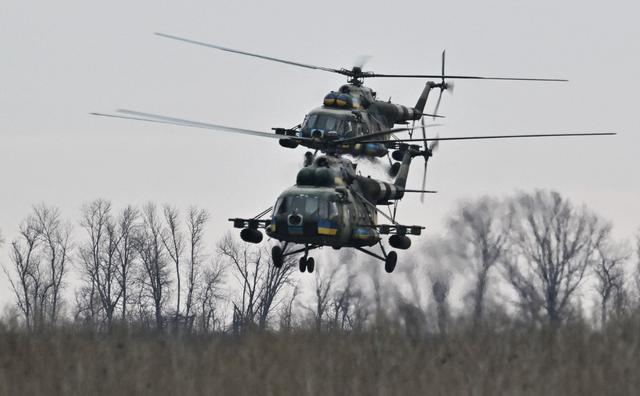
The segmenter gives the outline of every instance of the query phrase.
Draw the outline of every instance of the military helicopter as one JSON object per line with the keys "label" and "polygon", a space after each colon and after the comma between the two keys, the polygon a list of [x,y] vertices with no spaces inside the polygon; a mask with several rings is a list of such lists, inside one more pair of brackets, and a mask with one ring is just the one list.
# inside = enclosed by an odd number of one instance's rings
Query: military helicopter
{"label": "military helicopter", "polygon": [[[412,159],[417,156],[428,158],[428,152],[415,145],[405,145],[399,150],[394,152],[394,158],[401,158],[401,165],[394,182],[390,183],[356,174],[356,164],[340,156],[326,155],[313,158],[298,172],[295,185],[287,189],[278,197],[276,204],[251,219],[231,218],[234,227],[242,229],[240,236],[245,242],[260,243],[263,238],[260,228],[264,228],[269,237],[284,242],[284,246],[276,245],[272,247],[272,262],[278,268],[282,267],[286,256],[302,253],[299,263],[300,272],[313,272],[315,265],[314,257],[309,257],[309,251],[328,245],[334,249],[353,248],[383,261],[386,272],[391,273],[396,268],[397,252],[384,250],[381,235],[390,235],[389,244],[396,249],[407,249],[412,245],[408,235],[420,235],[424,227],[416,225],[402,225],[395,221],[395,210],[390,217],[376,206],[387,205],[402,199],[406,192],[423,192],[431,193],[436,191],[410,190],[405,188]],[[381,247],[381,255],[366,249],[377,244]],[[390,224],[378,224],[378,214],[386,217]],[[295,244],[302,244],[303,248],[287,249]],[[272,212],[270,220],[261,218]]]}
{"label": "military helicopter", "polygon": [[[445,79],[468,79],[542,81],[567,81],[557,79],[464,76],[444,74],[445,52],[442,56],[442,73],[438,75],[381,74],[363,71],[359,65],[350,69],[331,69],[259,55],[160,33],[155,33],[164,37],[235,53],[242,54],[296,66],[332,72],[350,77],[348,83],[325,96],[322,107],[313,110],[306,115],[304,122],[294,128],[274,128],[274,133],[238,128],[131,110],[117,110],[116,114],[90,113],[94,115],[198,128],[278,139],[280,145],[287,148],[306,147],[316,151],[306,153],[304,166],[297,175],[296,184],[283,192],[274,205],[251,219],[233,218],[234,227],[242,229],[240,235],[245,242],[259,243],[263,240],[262,228],[269,237],[285,243],[272,248],[272,260],[275,266],[282,266],[286,256],[303,253],[299,265],[301,271],[314,272],[315,262],[308,252],[327,245],[334,249],[354,248],[383,261],[387,272],[393,272],[398,257],[394,251],[385,252],[381,235],[389,235],[389,246],[403,250],[411,247],[411,241],[406,235],[420,235],[424,227],[415,225],[401,225],[395,221],[397,203],[408,193],[436,193],[425,189],[427,165],[440,141],[461,140],[611,135],[616,133],[570,133],[441,137],[427,138],[425,129],[435,125],[425,125],[424,116],[436,118],[443,91],[452,89],[453,85]],[[440,83],[427,82],[415,106],[409,107],[377,100],[375,91],[363,86],[363,79],[372,77],[425,78],[440,78]],[[388,157],[390,150],[395,161],[390,169],[395,181],[391,183],[356,174],[357,164],[341,156],[345,154],[357,157]],[[424,157],[423,187],[419,190],[406,189],[406,183],[412,159],[419,156]],[[433,114],[423,113],[430,91],[434,89],[441,90]],[[393,214],[388,215],[379,209],[381,205],[394,206]],[[380,244],[381,255],[366,249]],[[422,129],[422,138],[412,138],[415,129]],[[391,224],[379,224],[378,214],[389,220]],[[409,132],[409,138],[397,138],[394,133]],[[304,246],[296,249],[288,248],[296,244]],[[262,219],[271,212],[271,219]],[[405,125],[395,129],[396,123]]]}
{"label": "military helicopter", "polygon": [[[257,244],[263,241],[263,235],[260,229],[264,229],[268,236],[284,243],[272,246],[272,262],[278,268],[283,265],[285,257],[301,253],[299,268],[301,272],[314,272],[315,260],[308,255],[311,250],[327,246],[335,249],[353,248],[384,262],[385,271],[390,274],[396,267],[397,253],[393,251],[386,252],[381,236],[389,235],[388,243],[393,248],[403,250],[410,249],[412,242],[408,236],[419,236],[425,227],[417,225],[403,225],[396,222],[397,204],[408,193],[436,193],[436,191],[424,189],[427,162],[442,140],[456,140],[566,136],[614,135],[614,133],[511,135],[452,137],[423,139],[373,140],[361,140],[362,144],[377,143],[396,150],[391,153],[399,167],[393,183],[356,174],[356,164],[342,156],[331,154],[316,157],[310,152],[305,153],[305,166],[298,172],[295,185],[282,192],[274,205],[250,219],[230,218],[235,228],[241,229],[240,236],[244,241]],[[414,157],[424,157],[423,189],[407,189],[406,184],[410,166]],[[389,224],[379,224],[378,214],[387,219]],[[380,248],[381,253],[375,253],[369,249],[377,244]],[[390,210],[389,216],[377,206],[387,206]],[[423,146],[415,145],[410,142],[421,142]],[[297,244],[303,247],[292,248]],[[269,213],[271,218],[264,219]]]}
{"label": "military helicopter", "polygon": [[[445,70],[446,52],[442,53],[441,74],[385,74],[363,71],[363,61],[350,69],[342,68],[332,68],[291,61],[230,48],[168,34],[155,32],[157,36],[182,42],[295,66],[339,74],[348,77],[348,81],[337,90],[329,92],[324,98],[321,106],[310,111],[304,118],[302,123],[291,128],[272,128],[282,147],[293,148],[300,146],[326,153],[337,154],[349,154],[355,156],[378,157],[388,156],[389,148],[384,141],[389,140],[393,133],[408,131],[411,135],[415,127],[406,125],[427,117],[444,118],[437,114],[444,91],[453,91],[454,83],[446,80],[464,79],[471,80],[547,81],[549,82],[568,81],[563,79],[504,77],[490,77],[459,75],[446,75]],[[414,107],[378,100],[376,91],[363,85],[365,78],[399,78],[440,79],[440,82],[427,81]],[[182,119],[154,114],[123,110],[118,114],[92,114],[107,116],[215,129],[219,130],[256,135],[264,132],[255,131]],[[439,94],[433,114],[425,113],[424,109],[430,93],[434,89],[439,89]],[[361,136],[378,137],[383,143],[354,144],[361,140]],[[399,165],[395,165],[390,172],[393,177],[397,171]],[[347,144],[336,144],[337,140],[343,142],[347,140]],[[394,128],[397,124],[405,125],[404,127]]]}

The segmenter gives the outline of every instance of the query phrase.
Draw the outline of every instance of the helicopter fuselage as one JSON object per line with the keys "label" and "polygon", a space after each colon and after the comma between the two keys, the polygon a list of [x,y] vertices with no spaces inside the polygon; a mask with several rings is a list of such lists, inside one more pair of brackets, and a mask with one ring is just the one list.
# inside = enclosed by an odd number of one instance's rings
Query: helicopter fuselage
{"label": "helicopter fuselage", "polygon": [[342,187],[300,186],[296,185],[283,192],[279,197],[274,207],[270,225],[266,229],[267,235],[280,241],[321,246],[330,246],[334,248],[372,246],[380,241],[380,236],[377,230],[377,214],[349,189]]}
{"label": "helicopter fuselage", "polygon": [[[309,112],[300,126],[292,130],[276,128],[276,133],[287,134],[292,134],[305,139],[314,139],[298,143],[287,139],[280,140],[283,147],[295,148],[300,144],[310,148],[333,154],[347,154],[355,156],[380,157],[386,156],[389,152],[387,146],[381,143],[334,145],[332,141],[354,138],[373,134],[393,128],[395,124],[404,124],[412,120],[419,120],[422,116],[422,110],[391,103],[376,100],[376,93],[369,88],[362,85],[345,84],[336,91],[332,91],[325,96],[322,106]],[[390,134],[386,134],[380,138],[387,141]]]}

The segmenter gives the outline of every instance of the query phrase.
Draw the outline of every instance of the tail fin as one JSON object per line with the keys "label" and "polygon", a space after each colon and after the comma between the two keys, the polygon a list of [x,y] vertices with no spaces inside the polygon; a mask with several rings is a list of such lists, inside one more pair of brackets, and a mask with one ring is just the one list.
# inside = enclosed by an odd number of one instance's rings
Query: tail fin
{"label": "tail fin", "polygon": [[401,165],[393,185],[398,189],[398,196],[396,199],[402,198],[403,194],[403,190],[405,189],[408,177],[409,170],[413,156],[412,150],[409,147],[403,154]]}
{"label": "tail fin", "polygon": [[431,81],[427,82],[414,108],[423,114],[424,110],[430,91],[436,86],[436,83],[435,83]]}

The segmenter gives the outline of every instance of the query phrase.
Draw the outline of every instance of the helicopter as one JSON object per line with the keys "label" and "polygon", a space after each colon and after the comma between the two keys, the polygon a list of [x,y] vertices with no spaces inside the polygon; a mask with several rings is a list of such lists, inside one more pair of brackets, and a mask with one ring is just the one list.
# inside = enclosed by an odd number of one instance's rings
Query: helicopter
{"label": "helicopter", "polygon": [[[321,106],[311,110],[300,124],[290,128],[276,127],[272,129],[281,146],[293,149],[301,146],[329,154],[346,154],[358,157],[388,157],[390,148],[386,143],[394,133],[409,132],[411,138],[414,130],[420,128],[424,131],[425,125],[415,127],[415,121],[423,121],[424,117],[445,118],[437,114],[444,90],[453,92],[454,84],[451,80],[483,80],[561,82],[568,80],[547,78],[492,77],[461,75],[447,75],[445,71],[446,52],[442,51],[441,74],[385,74],[368,71],[363,71],[364,60],[351,68],[331,68],[292,61],[230,48],[164,33],[156,32],[155,35],[172,40],[304,68],[334,73],[348,77],[347,83],[330,92],[323,98]],[[414,107],[378,100],[376,91],[364,85],[364,78],[401,78],[440,79],[440,82],[427,81]],[[263,136],[264,132],[206,123],[148,113],[125,110],[118,110],[118,114],[91,113],[97,115],[212,129]],[[433,114],[424,112],[430,92],[438,88],[439,94]],[[352,144],[363,140],[363,136],[378,138],[381,142],[362,144]],[[390,175],[395,176],[400,164],[390,167]],[[428,128],[439,125],[427,125]]]}
{"label": "helicopter", "polygon": [[[437,114],[443,91],[452,90],[453,84],[446,79],[513,80],[520,81],[568,81],[561,79],[490,77],[445,74],[445,53],[442,54],[442,69],[440,75],[396,74],[381,74],[362,70],[362,66],[355,66],[351,69],[335,69],[299,63],[241,51],[157,32],[162,37],[301,67],[332,72],[350,77],[346,84],[324,96],[322,106],[309,112],[302,123],[292,128],[272,128],[275,133],[226,126],[131,110],[121,109],[114,113],[90,113],[99,116],[119,118],[220,131],[277,139],[282,147],[290,148],[305,147],[316,151],[306,153],[303,167],[298,173],[295,185],[281,193],[275,204],[252,218],[231,218],[234,227],[241,229],[240,236],[245,242],[260,243],[263,239],[262,228],[269,237],[284,243],[272,247],[272,262],[277,267],[282,267],[285,257],[303,252],[298,266],[301,272],[314,272],[315,262],[308,252],[326,246],[336,249],[354,248],[384,262],[385,271],[391,274],[397,265],[396,251],[386,251],[382,242],[382,235],[389,235],[389,245],[396,249],[405,250],[410,248],[411,240],[407,235],[419,236],[425,227],[416,225],[402,225],[395,221],[398,202],[408,193],[421,193],[421,201],[426,193],[436,193],[431,190],[425,190],[428,162],[441,141],[609,135],[616,133],[569,133],[433,137],[426,138],[426,129],[437,125],[425,125],[424,117],[443,118]],[[363,85],[363,79],[372,77],[421,78],[441,78],[439,83],[428,80],[414,108],[377,100],[373,90]],[[396,180],[392,183],[356,174],[356,164],[342,155],[371,158],[389,156],[394,159],[389,173]],[[421,190],[406,189],[407,176],[414,157],[424,157],[424,169]],[[432,89],[440,90],[433,115],[423,112]],[[377,207],[392,205],[394,212],[388,215]],[[409,138],[399,138],[394,134],[409,131]],[[375,253],[369,249],[378,243],[382,254]],[[422,132],[422,138],[413,138],[413,132],[419,128]],[[391,224],[378,223],[378,215],[385,217]],[[270,212],[272,218],[264,219]],[[299,249],[292,245],[303,245]]]}
{"label": "helicopter", "polygon": [[[419,145],[405,145],[399,150],[394,152],[394,157],[401,158],[401,166],[393,183],[362,176],[356,173],[356,164],[343,157],[332,155],[314,157],[298,172],[295,185],[285,190],[278,198],[274,205],[251,219],[231,218],[235,228],[242,229],[240,235],[245,242],[260,243],[263,239],[261,227],[270,238],[285,242],[282,246],[278,244],[272,247],[272,262],[277,269],[283,266],[285,256],[303,253],[299,261],[299,271],[313,273],[316,261],[308,255],[310,251],[327,245],[335,249],[354,248],[384,262],[385,271],[390,274],[396,267],[397,253],[393,251],[386,252],[381,235],[390,235],[389,244],[394,248],[405,250],[411,246],[411,239],[406,235],[420,235],[424,227],[416,225],[402,225],[395,221],[396,210],[390,217],[376,206],[387,205],[402,199],[406,192],[436,193],[428,190],[411,190],[405,188],[412,159],[418,156],[428,159],[429,151],[419,149]],[[378,224],[378,213],[388,219],[391,224]],[[373,253],[369,248],[378,244],[382,254]],[[270,219],[261,219],[269,213],[273,214]],[[287,248],[300,243],[302,248]]]}

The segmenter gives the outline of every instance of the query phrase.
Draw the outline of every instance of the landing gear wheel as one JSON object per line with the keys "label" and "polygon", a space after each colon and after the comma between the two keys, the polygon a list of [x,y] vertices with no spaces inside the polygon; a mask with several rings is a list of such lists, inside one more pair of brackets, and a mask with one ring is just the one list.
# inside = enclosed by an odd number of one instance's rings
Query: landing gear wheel
{"label": "landing gear wheel", "polygon": [[309,273],[313,273],[315,264],[314,259],[313,257],[309,257],[306,262],[306,268]]}
{"label": "landing gear wheel", "polygon": [[392,251],[390,251],[386,257],[385,262],[385,270],[387,273],[391,273],[395,270],[397,260],[397,256],[396,252]]}
{"label": "landing gear wheel", "polygon": [[305,257],[301,257],[299,263],[299,268],[300,272],[305,272],[305,271],[307,267],[307,260]]}
{"label": "landing gear wheel", "polygon": [[281,268],[283,264],[284,260],[283,252],[281,247],[277,245],[272,247],[272,259],[273,263],[276,268]]}

